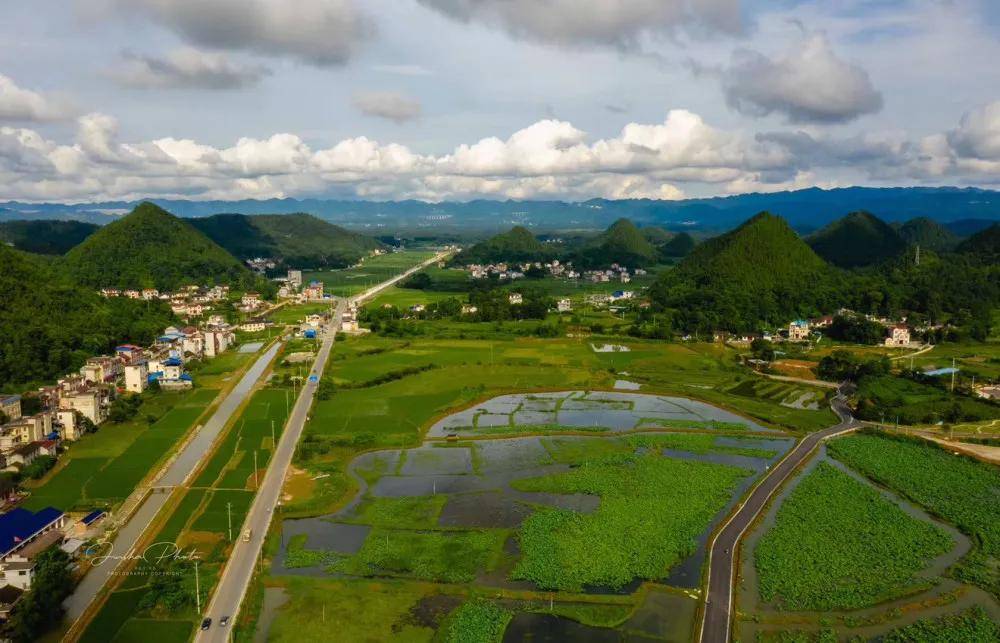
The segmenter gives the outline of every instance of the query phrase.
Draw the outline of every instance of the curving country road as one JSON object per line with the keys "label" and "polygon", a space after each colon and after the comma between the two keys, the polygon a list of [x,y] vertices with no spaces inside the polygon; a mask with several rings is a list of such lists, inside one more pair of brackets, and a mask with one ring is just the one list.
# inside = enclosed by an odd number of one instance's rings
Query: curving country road
{"label": "curving country road", "polygon": [[806,436],[752,489],[749,495],[717,532],[709,544],[706,600],[699,640],[703,643],[726,643],[730,640],[737,546],[743,535],[785,481],[811,454],[821,442],[832,437],[855,430],[862,425],[853,418],[844,396],[846,385],[840,385],[838,395],[831,401],[831,407],[841,421],[835,425]]}

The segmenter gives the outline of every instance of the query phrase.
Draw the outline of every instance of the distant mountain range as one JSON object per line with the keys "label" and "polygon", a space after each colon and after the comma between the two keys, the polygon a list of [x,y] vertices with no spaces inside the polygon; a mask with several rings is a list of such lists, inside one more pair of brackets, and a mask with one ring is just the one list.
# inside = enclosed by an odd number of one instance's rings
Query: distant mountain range
{"label": "distant mountain range", "polygon": [[[180,217],[204,217],[222,213],[259,214],[309,213],[334,223],[375,235],[398,231],[429,231],[468,228],[497,231],[520,225],[538,230],[603,230],[619,219],[627,218],[641,226],[657,225],[672,230],[722,231],[732,229],[758,212],[769,211],[780,215],[800,233],[810,233],[853,211],[867,211],[890,223],[922,217],[947,225],[952,232],[966,237],[1000,220],[1000,192],[973,188],[928,187],[884,188],[853,187],[827,190],[817,188],[765,194],[757,193],[676,201],[595,199],[582,202],[542,201],[487,201],[429,203],[411,200],[387,202],[314,199],[281,199],[226,201],[151,200]],[[0,221],[16,219],[70,219],[103,225],[132,210],[139,201],[114,201],[88,204],[34,204],[15,202],[0,203]]]}

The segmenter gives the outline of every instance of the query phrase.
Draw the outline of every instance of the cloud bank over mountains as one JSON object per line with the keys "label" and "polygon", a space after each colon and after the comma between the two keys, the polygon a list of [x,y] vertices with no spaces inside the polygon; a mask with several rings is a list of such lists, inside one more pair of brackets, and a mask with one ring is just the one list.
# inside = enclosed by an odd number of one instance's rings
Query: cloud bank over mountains
{"label": "cloud bank over mountains", "polygon": [[[543,119],[505,137],[493,136],[457,146],[445,154],[424,154],[397,143],[382,143],[363,136],[344,139],[331,146],[315,149],[294,133],[277,133],[265,138],[242,137],[229,147],[217,147],[193,140],[168,137],[138,142],[121,142],[116,118],[97,112],[78,117],[72,142],[59,143],[28,127],[0,126],[0,184],[4,184],[7,198],[29,200],[87,200],[150,196],[224,199],[319,194],[382,199],[416,198],[434,201],[482,196],[498,198],[681,198],[691,185],[711,185],[716,193],[788,189],[819,183],[818,174],[849,166],[859,179],[878,181],[976,181],[993,184],[1000,176],[1000,101],[968,112],[952,130],[912,140],[900,135],[866,135],[843,137],[800,130],[766,132],[751,136],[713,126],[691,111],[673,108],[660,123],[626,123],[615,137],[595,138],[565,120]],[[374,99],[369,108],[383,110],[381,117],[406,120],[412,107]],[[9,97],[37,96],[5,79]],[[32,113],[45,110],[31,98]]]}

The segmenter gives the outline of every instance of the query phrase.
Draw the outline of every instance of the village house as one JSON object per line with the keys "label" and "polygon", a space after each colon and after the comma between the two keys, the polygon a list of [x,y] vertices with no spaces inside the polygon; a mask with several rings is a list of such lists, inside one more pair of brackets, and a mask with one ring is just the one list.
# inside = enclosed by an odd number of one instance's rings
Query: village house
{"label": "village house", "polygon": [[108,298],[121,296],[121,290],[114,288],[105,288],[100,291],[103,296]]}
{"label": "village house", "polygon": [[159,290],[151,288],[147,288],[142,290],[141,294],[141,298],[145,300],[151,300],[158,299],[160,295]]}
{"label": "village house", "polygon": [[795,320],[789,324],[788,331],[788,340],[793,342],[804,341],[808,341],[810,332],[809,322],[802,320]]}
{"label": "village house", "polygon": [[523,298],[522,294],[518,293],[510,293],[508,297],[510,304],[514,305],[518,305],[523,303]]}
{"label": "village house", "polygon": [[148,386],[148,376],[149,374],[147,361],[140,361],[135,364],[127,365],[124,370],[124,375],[125,389],[130,392],[135,393],[142,393]]}
{"label": "village house", "polygon": [[461,308],[461,315],[468,315],[475,314],[479,309],[475,306],[467,304],[463,304]]}
{"label": "village house", "polygon": [[0,395],[0,413],[7,417],[8,420],[16,420],[20,418],[22,413],[21,408],[21,395]]}
{"label": "village house", "polygon": [[266,329],[267,323],[261,319],[257,319],[246,322],[240,325],[240,329],[241,331],[253,333],[262,331]]}
{"label": "village house", "polygon": [[42,440],[52,433],[53,427],[53,414],[47,410],[30,416],[23,416],[18,419],[0,426],[0,451],[7,452],[29,443]]}
{"label": "village house", "polygon": [[241,305],[246,308],[251,309],[255,309],[261,304],[260,295],[255,292],[246,292],[241,299]]}
{"label": "village house", "polygon": [[566,298],[557,300],[557,311],[561,313],[566,312],[570,312],[572,309],[571,299],[564,299]]}
{"label": "village house", "polygon": [[303,291],[303,297],[308,300],[322,300],[324,297],[324,283],[317,281],[312,281]]}
{"label": "village house", "polygon": [[104,398],[100,389],[92,388],[64,392],[59,396],[59,409],[76,411],[96,425],[104,421],[107,417],[107,408],[103,402]]}
{"label": "village house", "polygon": [[910,333],[908,327],[904,324],[897,324],[889,327],[889,336],[884,340],[884,345],[888,347],[905,347],[910,345]]}
{"label": "village house", "polygon": [[83,367],[81,367],[80,372],[86,382],[98,384],[103,383],[113,382],[120,376],[122,365],[121,361],[115,358],[108,356],[98,356],[87,359]]}
{"label": "village house", "polygon": [[301,288],[303,281],[302,270],[288,270],[287,277],[288,284],[292,287],[297,289]]}

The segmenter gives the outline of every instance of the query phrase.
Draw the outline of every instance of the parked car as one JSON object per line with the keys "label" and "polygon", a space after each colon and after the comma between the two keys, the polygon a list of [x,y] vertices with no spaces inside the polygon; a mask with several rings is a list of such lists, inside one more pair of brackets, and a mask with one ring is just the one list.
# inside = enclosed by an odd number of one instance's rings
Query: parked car
{"label": "parked car", "polygon": [[202,621],[201,626],[201,630],[206,630],[210,629],[212,623],[212,619],[208,617],[207,617]]}
{"label": "parked car", "polygon": [[220,627],[226,627],[228,624],[229,620],[229,616],[225,616],[220,619],[219,623]]}

